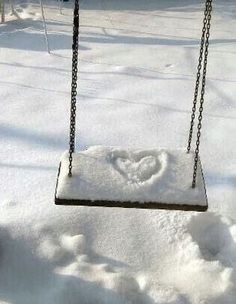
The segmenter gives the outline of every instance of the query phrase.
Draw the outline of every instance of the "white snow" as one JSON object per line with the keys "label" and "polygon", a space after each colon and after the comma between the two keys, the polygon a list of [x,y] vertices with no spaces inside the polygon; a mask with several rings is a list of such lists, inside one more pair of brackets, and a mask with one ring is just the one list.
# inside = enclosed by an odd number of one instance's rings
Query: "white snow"
{"label": "white snow", "polygon": [[[88,304],[236,304],[236,152],[236,101],[236,62],[235,57],[236,1],[214,1],[206,97],[204,111],[201,153],[209,203],[209,212],[201,214],[171,211],[74,207],[54,206],[55,183],[60,156],[68,147],[69,106],[70,100],[72,10],[71,3],[64,3],[61,15],[56,1],[44,2],[52,55],[46,53],[39,2],[17,2],[15,8],[19,18],[6,13],[6,23],[0,25],[0,100],[1,104],[0,131],[0,303],[16,304]],[[175,150],[186,146],[202,22],[203,1],[169,0],[148,1],[134,0],[86,0],[81,3],[81,36],[77,132],[77,151],[85,150],[89,146],[118,146],[122,149],[155,149],[162,147]]]}
{"label": "white snow", "polygon": [[129,149],[127,150],[115,147],[109,147],[95,146],[83,151],[73,154],[73,173],[72,177],[68,177],[69,157],[68,152],[62,156],[57,188],[56,198],[71,200],[93,200],[127,202],[139,202],[140,204],[153,202],[154,203],[182,205],[207,206],[206,196],[204,182],[199,162],[196,187],[193,190],[192,186],[194,159],[194,153],[187,153],[186,150],[172,150],[168,151],[164,149],[156,150],[133,150]]}

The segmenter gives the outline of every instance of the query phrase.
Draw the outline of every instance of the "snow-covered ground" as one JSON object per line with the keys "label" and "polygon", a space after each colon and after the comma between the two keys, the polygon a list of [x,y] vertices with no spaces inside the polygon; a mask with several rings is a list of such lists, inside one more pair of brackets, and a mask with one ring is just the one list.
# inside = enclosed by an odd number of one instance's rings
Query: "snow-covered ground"
{"label": "snow-covered ground", "polygon": [[[203,214],[153,210],[133,210],[54,206],[54,191],[58,165],[61,155],[67,148],[68,137],[71,65],[71,24],[72,16],[71,3],[65,3],[62,16],[55,1],[45,3],[52,54],[48,55],[45,49],[43,30],[38,2],[19,2],[16,6],[17,16],[6,15],[6,24],[0,24],[0,100],[1,104],[0,131],[0,303],[17,304],[95,304],[235,304],[236,298],[236,126],[236,56],[236,1],[215,0],[214,7],[201,153],[209,201],[209,212]],[[148,0],[84,0],[81,5],[81,33],[77,147],[81,149],[91,145],[101,145],[140,148],[177,148],[186,146],[203,14],[203,2],[196,0]]]}

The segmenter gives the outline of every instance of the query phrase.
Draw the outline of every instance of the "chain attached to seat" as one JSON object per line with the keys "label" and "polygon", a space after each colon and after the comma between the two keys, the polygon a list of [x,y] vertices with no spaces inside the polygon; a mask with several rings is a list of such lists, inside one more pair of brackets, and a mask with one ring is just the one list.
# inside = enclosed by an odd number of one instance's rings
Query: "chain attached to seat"
{"label": "chain attached to seat", "polygon": [[[192,111],[191,115],[190,128],[188,140],[187,151],[189,153],[191,149],[192,138],[193,134],[194,127],[194,123],[196,115],[197,101],[199,90],[201,74],[203,68],[202,76],[201,89],[200,100],[198,121],[197,130],[197,136],[195,152],[194,160],[193,175],[192,184],[192,188],[195,188],[196,184],[197,172],[199,156],[200,143],[202,123],[202,119],[205,91],[206,80],[207,66],[208,54],[210,31],[211,22],[212,6],[212,0],[206,0],[204,15],[202,32],[200,48],[200,52],[197,70],[197,75],[195,88],[194,93],[194,97]],[[203,66],[202,64],[203,61]]]}
{"label": "chain attached to seat", "polygon": [[[206,80],[207,65],[210,30],[211,22],[212,4],[212,0],[206,0],[204,15],[200,49],[200,53],[198,62],[196,83],[194,93],[194,97],[192,110],[191,117],[190,128],[188,140],[187,151],[189,153],[191,149],[192,137],[193,137],[194,123],[196,115],[197,101],[199,91],[201,72],[203,70],[202,76],[201,89],[199,112],[197,130],[197,136],[195,153],[194,162],[193,174],[192,187],[194,188],[196,184],[197,171],[198,165],[200,143],[202,123],[202,119],[204,100]],[[72,172],[73,154],[75,150],[75,141],[76,119],[76,105],[77,89],[78,67],[79,43],[79,28],[80,24],[79,19],[79,0],[75,0],[74,14],[73,31],[73,41],[72,48],[73,52],[72,59],[72,72],[71,95],[70,129],[69,142],[69,159],[68,176],[71,177],[72,176]]]}
{"label": "chain attached to seat", "polygon": [[75,150],[75,141],[76,119],[76,105],[77,89],[78,67],[78,63],[79,41],[79,0],[75,0],[74,14],[73,31],[72,58],[72,73],[71,94],[71,103],[70,124],[69,149],[69,168],[68,176],[71,177],[72,175],[72,170],[73,154]]}

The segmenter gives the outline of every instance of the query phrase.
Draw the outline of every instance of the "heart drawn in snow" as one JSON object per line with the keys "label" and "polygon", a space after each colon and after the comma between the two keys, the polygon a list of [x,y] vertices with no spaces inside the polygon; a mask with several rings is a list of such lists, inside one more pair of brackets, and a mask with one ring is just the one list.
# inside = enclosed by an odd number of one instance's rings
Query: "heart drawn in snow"
{"label": "heart drawn in snow", "polygon": [[166,161],[167,155],[163,152],[154,154],[148,155],[148,152],[144,153],[129,153],[122,151],[116,151],[112,153],[112,162],[115,169],[127,180],[132,183],[140,183],[142,184],[150,180],[155,175],[155,179],[161,177],[163,173],[166,166]]}

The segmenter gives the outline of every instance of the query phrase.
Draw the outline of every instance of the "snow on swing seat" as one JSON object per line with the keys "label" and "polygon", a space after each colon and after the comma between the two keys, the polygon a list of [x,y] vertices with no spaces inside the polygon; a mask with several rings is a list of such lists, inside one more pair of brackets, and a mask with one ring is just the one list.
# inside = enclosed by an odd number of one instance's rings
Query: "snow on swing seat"
{"label": "snow on swing seat", "polygon": [[203,174],[200,161],[199,159],[196,186],[197,187],[191,188],[194,158],[194,154],[181,150],[152,149],[146,150],[126,150],[121,148],[95,146],[73,154],[73,164],[72,177],[68,176],[69,153],[64,153],[61,159],[58,175],[55,197],[55,203],[61,205],[73,205],[96,206],[115,207],[136,208],[190,210],[199,211],[206,211],[208,206]]}

